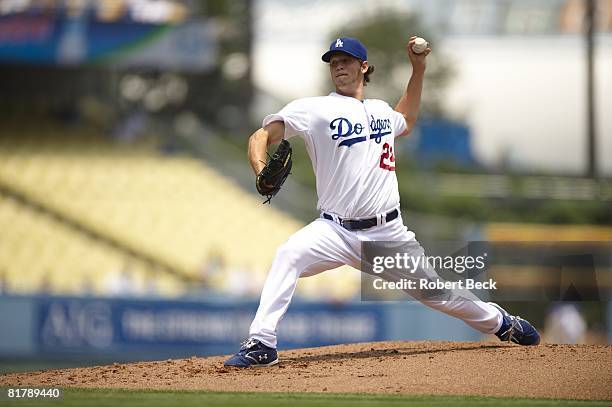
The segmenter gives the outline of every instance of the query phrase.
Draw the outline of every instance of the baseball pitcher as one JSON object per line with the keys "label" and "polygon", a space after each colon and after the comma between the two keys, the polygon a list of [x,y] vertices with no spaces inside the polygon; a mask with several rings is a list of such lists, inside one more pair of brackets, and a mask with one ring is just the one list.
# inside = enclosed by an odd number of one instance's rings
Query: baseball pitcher
{"label": "baseball pitcher", "polygon": [[[268,366],[278,363],[277,344],[277,328],[290,303],[299,278],[313,275],[344,265],[361,269],[361,243],[365,241],[389,241],[416,242],[414,233],[408,230],[401,217],[394,147],[395,138],[409,136],[417,121],[427,57],[432,50],[413,37],[407,42],[406,51],[413,70],[405,91],[394,109],[384,101],[364,98],[364,89],[374,69],[369,65],[365,46],[355,38],[342,37],[334,40],[321,59],[328,64],[335,91],[326,96],[297,99],[278,112],[264,118],[262,127],[250,136],[248,154],[254,172],[258,191],[269,199],[279,191],[291,168],[291,150],[288,139],[298,136],[304,141],[315,172],[320,217],[292,235],[278,250],[264,285],[258,310],[250,327],[249,338],[243,343],[239,352],[226,361],[224,365],[237,367]],[[451,291],[441,298],[423,297],[418,299],[428,306],[459,319],[482,333],[495,334],[502,340],[524,345],[539,344],[539,334],[529,322],[508,313],[496,304],[483,302],[467,290]],[[415,277],[432,278],[436,271],[429,268],[416,269]],[[279,143],[279,148],[270,160],[266,160],[267,146]]]}

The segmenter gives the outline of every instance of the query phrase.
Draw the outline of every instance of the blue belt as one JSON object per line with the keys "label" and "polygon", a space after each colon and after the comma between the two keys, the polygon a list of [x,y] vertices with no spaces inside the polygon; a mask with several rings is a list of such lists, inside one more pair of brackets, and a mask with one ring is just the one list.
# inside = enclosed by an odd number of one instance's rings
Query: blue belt
{"label": "blue belt", "polygon": [[[343,227],[348,230],[362,230],[370,228],[378,225],[378,220],[377,216],[372,218],[362,219],[357,220],[345,219],[337,218],[338,223]],[[399,213],[398,209],[394,209],[385,215],[386,222],[390,222],[398,217]],[[334,217],[331,215],[323,212],[323,218],[329,220],[334,221]]]}

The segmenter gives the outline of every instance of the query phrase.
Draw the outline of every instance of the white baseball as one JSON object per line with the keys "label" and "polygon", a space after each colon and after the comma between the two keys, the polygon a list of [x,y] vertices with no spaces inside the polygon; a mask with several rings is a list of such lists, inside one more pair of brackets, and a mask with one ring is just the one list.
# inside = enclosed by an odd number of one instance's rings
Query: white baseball
{"label": "white baseball", "polygon": [[428,42],[424,39],[419,37],[417,37],[412,47],[412,49],[415,53],[419,54],[425,51],[426,50],[428,46]]}

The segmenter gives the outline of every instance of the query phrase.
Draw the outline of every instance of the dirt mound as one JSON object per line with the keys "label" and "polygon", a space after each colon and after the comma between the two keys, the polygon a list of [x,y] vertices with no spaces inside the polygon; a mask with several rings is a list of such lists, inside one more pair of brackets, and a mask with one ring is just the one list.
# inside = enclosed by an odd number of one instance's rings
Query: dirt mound
{"label": "dirt mound", "polygon": [[5,375],[0,377],[0,386],[41,386],[148,389],[179,389],[223,391],[327,392],[360,393],[462,395],[588,399],[612,399],[612,346],[562,345],[549,344],[531,347],[497,343],[445,342],[381,342],[375,343],[342,345],[280,352],[281,363],[271,368],[242,370],[222,367],[223,357],[197,358],[126,364]]}

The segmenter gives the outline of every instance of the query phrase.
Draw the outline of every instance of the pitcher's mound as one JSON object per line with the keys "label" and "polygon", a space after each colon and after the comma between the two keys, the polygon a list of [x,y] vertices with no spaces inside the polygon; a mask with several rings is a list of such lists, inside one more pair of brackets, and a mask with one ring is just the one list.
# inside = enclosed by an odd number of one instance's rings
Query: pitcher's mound
{"label": "pitcher's mound", "polygon": [[223,367],[224,357],[197,358],[136,363],[29,373],[12,374],[0,376],[0,386],[42,386],[151,389],[181,389],[223,391],[307,392],[463,395],[589,399],[612,399],[612,346],[568,345],[546,344],[534,347],[496,343],[448,342],[379,342],[375,343],[341,345],[279,352],[281,362],[274,367],[241,369]]}

